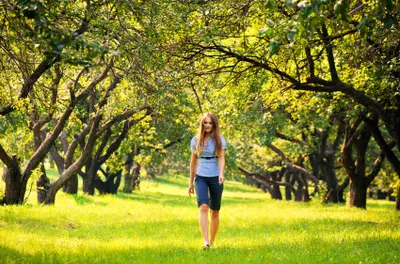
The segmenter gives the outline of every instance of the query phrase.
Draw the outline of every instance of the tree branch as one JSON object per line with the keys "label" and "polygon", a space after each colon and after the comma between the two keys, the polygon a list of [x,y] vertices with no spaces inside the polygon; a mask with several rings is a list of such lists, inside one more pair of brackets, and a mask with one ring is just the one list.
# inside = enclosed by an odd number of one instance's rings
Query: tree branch
{"label": "tree branch", "polygon": [[307,170],[300,166],[292,163],[280,149],[275,146],[271,144],[267,144],[267,148],[268,147],[279,155],[285,164],[290,170],[294,171],[298,171],[302,173],[315,184],[316,189],[317,188],[319,181],[316,177],[307,171]]}
{"label": "tree branch", "polygon": [[306,144],[306,143],[302,141],[295,138],[292,138],[281,133],[275,129],[275,135],[279,138],[283,139],[287,141],[294,142],[300,144]]}
{"label": "tree branch", "polygon": [[13,162],[13,161],[12,157],[10,157],[0,143],[0,159],[7,167],[11,167]]}
{"label": "tree branch", "polygon": [[[61,50],[53,50],[48,54],[58,54],[48,58],[44,59],[36,68],[32,74],[27,78],[26,78],[18,96],[18,100],[26,98],[32,90],[34,85],[41,76],[57,62],[61,61],[61,55],[60,57]],[[87,9],[85,12],[85,17],[82,21],[81,25],[76,31],[71,34],[71,36],[61,41],[67,43],[73,39],[81,35],[88,30],[89,22],[87,18]],[[0,108],[0,116],[3,115],[3,116],[15,110],[14,105],[10,104]]]}

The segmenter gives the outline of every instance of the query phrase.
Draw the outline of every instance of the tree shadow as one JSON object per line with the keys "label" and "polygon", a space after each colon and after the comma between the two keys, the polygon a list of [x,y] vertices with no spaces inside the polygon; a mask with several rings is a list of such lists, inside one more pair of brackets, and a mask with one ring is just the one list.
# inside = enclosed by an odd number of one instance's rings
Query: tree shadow
{"label": "tree shadow", "polygon": [[[188,206],[192,207],[195,202],[196,205],[196,196],[194,195],[191,197],[185,194],[180,195],[176,194],[166,194],[158,192],[156,193],[146,193],[144,196],[139,193],[134,193],[128,194],[119,192],[117,195],[118,198],[143,202],[147,204],[159,204],[171,206],[176,206],[180,207],[184,206]],[[254,198],[225,197],[223,194],[222,201],[222,205],[238,205],[259,203],[264,201],[264,199]]]}
{"label": "tree shadow", "polygon": [[83,195],[75,194],[72,196],[75,201],[77,205],[82,206],[88,204],[92,204],[102,206],[107,206],[107,203],[105,202],[93,201],[95,200],[91,197],[87,195]]}
{"label": "tree shadow", "polygon": [[368,199],[367,202],[367,211],[368,209],[368,208],[372,208],[384,210],[395,210],[395,201],[392,201],[384,200],[388,203],[383,203],[383,200],[376,200]]}
{"label": "tree shadow", "polygon": [[2,263],[26,263],[28,262],[23,260],[25,259],[26,260],[30,257],[26,254],[24,254],[14,249],[1,245],[0,246],[0,259]]}
{"label": "tree shadow", "polygon": [[[233,192],[253,193],[257,193],[259,189],[254,186],[246,185],[244,183],[236,182],[232,182],[232,184],[228,181],[226,185],[223,187],[227,190]],[[252,188],[254,189],[249,189]],[[240,184],[242,185],[239,185]]]}
{"label": "tree shadow", "polygon": [[[185,181],[185,178],[182,176],[168,176],[164,177],[158,177],[152,180],[155,182],[172,186],[176,186],[182,188],[188,188],[188,186],[189,178],[186,179],[188,183],[183,183],[180,181]],[[250,193],[257,192],[257,188],[251,189],[252,186],[246,185],[242,184],[244,183],[230,181],[226,181],[225,184],[224,188],[228,191],[233,192],[239,192]]]}
{"label": "tree shadow", "polygon": [[[153,180],[153,181],[162,184],[164,184],[172,186],[176,186],[182,188],[188,188],[188,183],[186,184],[175,181],[180,179],[170,179],[169,177],[165,178],[158,177]],[[189,182],[189,179],[186,180]]]}
{"label": "tree shadow", "polygon": [[[58,238],[61,232],[69,238],[88,239],[94,239],[102,241],[109,241],[119,239],[129,240],[133,234],[136,239],[142,240],[169,238],[180,240],[195,239],[199,234],[195,232],[185,232],[186,229],[198,228],[197,218],[192,218],[188,220],[180,215],[179,211],[172,212],[167,206],[157,219],[149,217],[144,218],[137,218],[144,215],[136,212],[137,208],[119,212],[112,216],[124,220],[123,229],[120,221],[102,221],[95,226],[82,224],[80,220],[61,215],[56,219],[46,219],[53,221],[51,222],[26,215],[18,218],[18,230],[42,236]],[[347,230],[359,230],[364,234],[373,234],[359,237],[361,239],[370,236],[374,239],[382,236],[379,234],[389,234],[395,232],[399,232],[398,227],[399,223],[382,223],[365,220],[334,220],[328,217],[321,217],[320,219],[296,218],[289,222],[273,217],[266,219],[265,223],[242,222],[245,217],[236,217],[236,220],[231,221],[230,216],[222,212],[221,216],[221,236],[228,241],[252,240],[252,237],[246,234],[256,234],[267,238],[275,237],[288,242],[296,241],[296,237],[285,237],[285,234],[297,234],[301,237],[315,236],[315,240],[340,236],[340,243],[345,241],[350,243],[354,240],[353,233],[349,238],[346,234]],[[193,214],[197,214],[194,204],[187,205],[193,207]],[[395,240],[396,244],[400,247],[400,241]]]}

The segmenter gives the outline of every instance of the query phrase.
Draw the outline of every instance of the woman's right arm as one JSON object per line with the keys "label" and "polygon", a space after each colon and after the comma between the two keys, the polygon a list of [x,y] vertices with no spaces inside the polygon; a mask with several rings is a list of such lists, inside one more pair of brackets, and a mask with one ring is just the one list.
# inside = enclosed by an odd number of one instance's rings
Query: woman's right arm
{"label": "woman's right arm", "polygon": [[190,177],[188,193],[190,197],[192,193],[193,195],[194,193],[194,178],[197,170],[198,160],[197,156],[193,150],[192,153],[190,165]]}

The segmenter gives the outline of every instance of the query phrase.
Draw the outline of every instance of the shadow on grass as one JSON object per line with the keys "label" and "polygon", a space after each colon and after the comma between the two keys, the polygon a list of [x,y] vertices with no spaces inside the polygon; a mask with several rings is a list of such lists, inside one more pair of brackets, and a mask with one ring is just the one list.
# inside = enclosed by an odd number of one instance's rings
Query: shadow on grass
{"label": "shadow on grass", "polygon": [[[177,175],[169,176],[171,175],[165,175],[164,177],[160,176],[152,180],[155,182],[172,186],[175,186],[186,189],[188,188],[189,179],[187,176],[187,178],[183,176]],[[241,192],[250,193],[257,192],[257,188],[255,186],[252,190],[250,186],[246,186],[244,185],[240,182],[232,182],[232,183],[228,181],[225,185],[226,190],[228,190],[232,192]]]}
{"label": "shadow on grass", "polygon": [[78,205],[92,204],[93,203],[93,199],[88,197],[89,196],[76,195],[72,195],[72,196]]}
{"label": "shadow on grass", "polygon": [[264,198],[240,198],[224,197],[223,195],[222,202],[222,206],[227,205],[241,205],[258,204],[264,202],[268,198],[262,199]]}
{"label": "shadow on grass", "polygon": [[245,185],[239,182],[235,182],[234,184],[229,184],[229,181],[227,185],[226,183],[226,190],[233,192],[253,193],[259,192],[257,188],[253,186]]}
{"label": "shadow on grass", "polygon": [[[42,237],[58,239],[61,234],[69,238],[95,240],[107,242],[119,239],[130,240],[133,236],[139,240],[148,240],[161,241],[165,239],[175,239],[184,241],[188,239],[195,239],[199,237],[197,218],[193,217],[189,220],[180,218],[179,211],[171,212],[171,208],[166,207],[156,218],[148,215],[143,219],[143,214],[135,212],[141,208],[129,208],[125,211],[121,211],[112,215],[92,215],[96,218],[100,217],[109,220],[98,222],[94,225],[84,225],[79,218],[75,219],[64,215],[58,217],[51,222],[36,218],[32,218],[27,215],[18,218],[18,222],[12,221],[19,226],[13,227],[26,234],[36,234]],[[316,241],[326,237],[343,237],[339,242],[347,241],[347,232],[351,231],[349,241],[354,240],[353,235],[359,233],[361,237],[373,240],[383,234],[397,233],[396,237],[400,235],[398,228],[399,222],[384,223],[356,220],[334,220],[328,217],[319,219],[297,218],[289,222],[284,221],[280,218],[270,218],[263,222],[246,222],[245,217],[237,217],[232,222],[229,215],[221,211],[221,236],[230,241],[254,240],[256,235],[258,239],[276,237],[279,241],[286,240],[290,243],[296,236],[309,238],[315,236]],[[194,204],[190,204],[193,209],[193,215],[197,214]],[[196,232],[186,232],[195,228]],[[400,242],[398,240],[396,245],[400,246]],[[372,238],[365,234],[372,234]],[[241,211],[236,213],[240,215]],[[120,225],[122,220],[124,224]]]}
{"label": "shadow on grass", "polygon": [[27,261],[29,258],[30,257],[26,254],[21,253],[15,249],[6,247],[7,246],[0,245],[0,257],[1,263],[27,263]]}
{"label": "shadow on grass", "polygon": [[186,206],[189,204],[187,199],[183,199],[182,195],[178,195],[164,194],[159,192],[155,193],[148,193],[144,194],[138,193],[131,193],[131,194],[119,192],[116,196],[116,197],[127,200],[130,200],[142,202],[148,204],[164,204],[164,203],[169,201],[170,205],[177,206]]}
{"label": "shadow on grass", "polygon": [[367,202],[367,209],[370,208],[374,208],[379,209],[377,208],[384,210],[395,210],[395,201],[391,201],[388,203],[383,203],[383,201],[368,199]]}
{"label": "shadow on grass", "polygon": [[[180,177],[178,178],[173,178],[166,176],[168,177],[164,177],[160,176],[156,178],[152,181],[162,184],[164,184],[172,186],[176,186],[182,188],[187,188],[188,186],[188,184],[184,184],[184,183],[177,182],[177,180],[179,181],[183,181]],[[187,181],[189,182],[189,178]]]}
{"label": "shadow on grass", "polygon": [[[153,203],[154,204],[161,204],[171,206],[173,207],[178,206],[178,207],[183,206],[193,206],[196,202],[196,196],[192,194],[192,198],[187,195],[178,195],[159,193],[161,192],[153,193],[146,193],[144,196],[139,193],[134,193],[130,194],[118,192],[117,196],[118,198],[143,202],[149,204]],[[224,197],[223,195],[222,202],[223,205],[237,205],[252,204],[256,204],[264,201],[264,199],[250,198],[240,198]]]}
{"label": "shadow on grass", "polygon": [[75,194],[71,196],[74,198],[74,199],[77,205],[84,206],[82,205],[91,204],[102,206],[106,206],[109,205],[105,202],[102,202],[96,201],[91,197],[92,196]]}

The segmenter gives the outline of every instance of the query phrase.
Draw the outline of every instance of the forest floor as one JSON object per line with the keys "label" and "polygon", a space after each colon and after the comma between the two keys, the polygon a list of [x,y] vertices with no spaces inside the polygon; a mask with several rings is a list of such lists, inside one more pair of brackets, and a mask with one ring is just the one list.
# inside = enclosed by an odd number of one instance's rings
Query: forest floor
{"label": "forest floor", "polygon": [[88,196],[81,193],[72,196],[59,192],[54,206],[45,206],[36,204],[36,194],[33,190],[24,206],[0,206],[0,263],[262,263],[400,263],[400,213],[394,211],[394,203],[387,201],[368,200],[367,210],[352,208],[346,205],[322,204],[316,200],[308,203],[272,200],[269,195],[239,182],[227,181],[224,187],[222,207],[220,213],[220,227],[216,242],[208,251],[201,250],[202,240],[198,224],[198,216],[196,199],[187,195],[188,178],[180,175],[165,175],[156,179],[142,181],[140,190],[127,194],[120,192],[116,195],[96,196]]}

